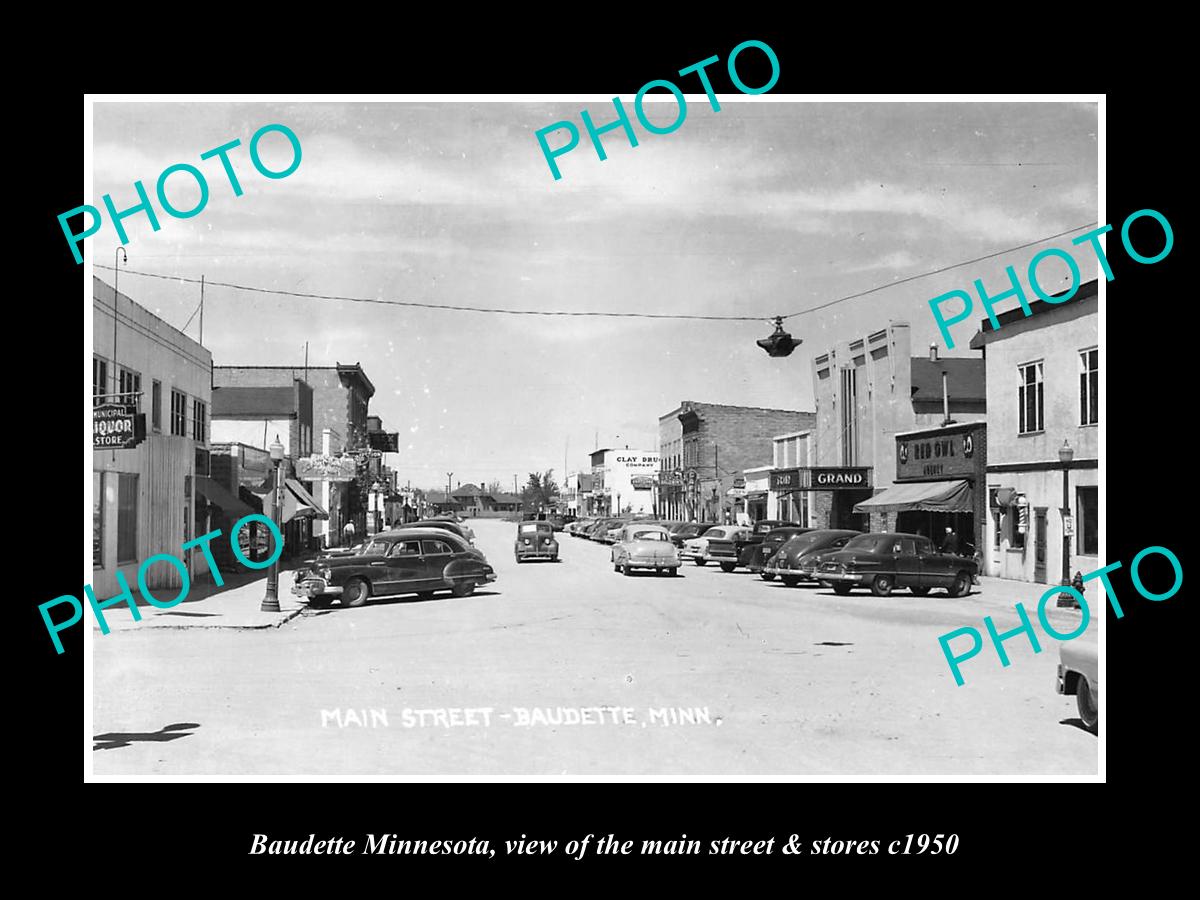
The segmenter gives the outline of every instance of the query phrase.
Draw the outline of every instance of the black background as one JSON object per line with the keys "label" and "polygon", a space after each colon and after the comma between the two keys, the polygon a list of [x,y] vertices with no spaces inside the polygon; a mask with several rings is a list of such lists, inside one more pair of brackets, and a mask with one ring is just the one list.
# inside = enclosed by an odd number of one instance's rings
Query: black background
{"label": "black background", "polygon": [[[87,336],[81,377],[73,328],[84,276],[64,241],[55,216],[92,199],[81,196],[83,93],[64,83],[38,97],[23,181],[33,238],[8,245],[10,265],[33,249],[38,273],[14,306],[36,352],[38,380],[21,379],[43,402],[21,402],[45,478],[10,469],[35,495],[14,494],[13,541],[34,551],[8,567],[21,589],[8,601],[27,651],[17,686],[20,748],[32,763],[28,829],[35,845],[58,854],[72,837],[107,846],[114,878],[136,859],[144,886],[229,884],[241,872],[285,884],[327,870],[351,891],[379,876],[403,879],[419,869],[447,886],[516,871],[522,881],[493,881],[497,889],[569,889],[581,882],[533,878],[596,872],[596,885],[628,890],[625,870],[634,864],[672,878],[735,871],[795,874],[794,887],[837,870],[888,879],[911,872],[943,879],[968,870],[975,878],[929,883],[956,891],[1008,877],[1019,890],[1028,865],[1057,864],[1060,878],[1100,869],[1106,843],[1170,855],[1171,831],[1147,816],[1187,769],[1176,739],[1186,724],[1186,589],[1162,604],[1138,598],[1128,579],[1128,561],[1146,545],[1169,546],[1188,570],[1182,515],[1190,500],[1191,399],[1184,371],[1193,297],[1182,289],[1192,210],[1184,202],[1183,140],[1174,128],[1191,108],[1162,88],[1161,75],[1090,63],[1083,39],[1066,35],[1051,60],[981,33],[923,52],[876,22],[860,31],[719,26],[664,38],[641,26],[600,15],[596,28],[581,29],[548,10],[541,36],[468,38],[442,29],[404,29],[392,39],[363,37],[369,26],[335,23],[325,35],[286,24],[267,45],[238,32],[209,34],[179,59],[150,61],[110,55],[111,68],[90,69],[89,88],[97,91],[306,93],[323,91],[601,93],[628,101],[642,84],[715,54],[723,61],[709,69],[717,93],[733,92],[723,68],[729,49],[748,37],[767,41],[780,58],[781,78],[771,92],[1107,92],[1109,256],[1116,279],[1108,285],[1103,366],[1107,376],[1107,560],[1126,564],[1113,577],[1126,617],[1108,616],[1104,722],[1108,787],[1027,783],[903,784],[378,785],[252,784],[150,787],[132,784],[83,785],[83,641],[91,620],[61,635],[67,652],[56,656],[36,606],[57,594],[81,594],[74,514],[72,499],[81,466],[76,402],[87,404]],[[507,857],[247,857],[251,837],[304,838],[310,833],[360,840],[370,832],[431,839],[489,837],[496,848],[519,835],[560,840],[613,833],[622,840],[689,838],[785,838],[893,840],[911,833],[958,833],[961,843],[954,857],[810,856],[563,859]],[[1166,260],[1150,267],[1129,261],[1119,243],[1120,222],[1143,207],[1163,212],[1175,228],[1175,248]],[[765,83],[768,70],[755,71],[756,50],[739,57],[739,71],[750,86]],[[1170,574],[1159,559],[1142,575],[1153,588]],[[1138,793],[1102,804],[1100,790]],[[1134,231],[1135,246],[1154,247],[1154,238]],[[31,510],[35,532],[26,533],[20,509]],[[1139,809],[1136,819],[1119,817],[1128,802]],[[102,884],[105,867],[88,867]]]}

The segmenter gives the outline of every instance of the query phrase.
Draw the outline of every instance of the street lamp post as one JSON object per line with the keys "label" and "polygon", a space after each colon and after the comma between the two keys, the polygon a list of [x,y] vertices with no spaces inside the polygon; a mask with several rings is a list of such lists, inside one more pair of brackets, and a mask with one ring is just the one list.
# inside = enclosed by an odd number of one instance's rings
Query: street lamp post
{"label": "street lamp post", "polygon": [[[1074,452],[1066,439],[1058,452],[1063,472],[1062,483],[1062,498],[1061,517],[1062,539],[1062,587],[1070,586],[1070,535],[1073,530],[1070,526],[1071,520],[1069,494],[1069,472]],[[1071,594],[1064,592],[1059,599],[1073,599]]]}
{"label": "street lamp post", "polygon": [[[272,503],[271,517],[278,530],[280,526],[280,467],[285,452],[277,434],[275,441],[268,447],[273,466]],[[278,595],[279,557],[282,553],[282,547],[278,547],[276,557],[269,568],[265,595],[260,608],[261,612],[280,612]]]}

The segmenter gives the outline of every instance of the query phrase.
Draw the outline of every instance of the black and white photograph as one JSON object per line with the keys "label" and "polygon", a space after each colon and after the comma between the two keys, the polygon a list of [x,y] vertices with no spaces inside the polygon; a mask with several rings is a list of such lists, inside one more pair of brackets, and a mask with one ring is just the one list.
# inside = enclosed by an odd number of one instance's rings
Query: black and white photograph
{"label": "black and white photograph", "polygon": [[[692,72],[634,95],[88,96],[86,205],[61,218],[64,255],[86,273],[91,366],[90,581],[77,595],[42,605],[47,646],[84,631],[90,781],[1103,781],[1103,627],[1106,611],[1104,324],[1110,256],[1150,273],[1174,240],[1161,213],[1124,209],[1102,218],[1105,156],[1103,96],[800,96],[729,81],[723,54],[715,93]],[[1140,563],[1152,590],[1169,589],[1173,556]]]}

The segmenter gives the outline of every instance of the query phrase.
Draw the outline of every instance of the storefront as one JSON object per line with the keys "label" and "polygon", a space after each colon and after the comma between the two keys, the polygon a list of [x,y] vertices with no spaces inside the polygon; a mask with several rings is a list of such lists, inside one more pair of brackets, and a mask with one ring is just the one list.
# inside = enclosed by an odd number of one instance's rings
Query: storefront
{"label": "storefront", "polygon": [[800,475],[798,468],[773,469],[769,474],[768,518],[785,521],[793,521],[804,525],[808,525],[809,501],[807,492],[801,488]]}
{"label": "storefront", "polygon": [[987,522],[986,461],[986,422],[973,422],[896,435],[896,476],[894,485],[855,506],[856,512],[871,514],[873,531],[895,531],[928,536],[941,548],[950,533],[957,535],[958,553],[970,556],[983,546]]}
{"label": "storefront", "polygon": [[799,469],[801,484],[811,492],[813,511],[812,527],[866,531],[873,527],[868,515],[858,511],[857,505],[871,497],[872,471],[871,467],[808,467]]}

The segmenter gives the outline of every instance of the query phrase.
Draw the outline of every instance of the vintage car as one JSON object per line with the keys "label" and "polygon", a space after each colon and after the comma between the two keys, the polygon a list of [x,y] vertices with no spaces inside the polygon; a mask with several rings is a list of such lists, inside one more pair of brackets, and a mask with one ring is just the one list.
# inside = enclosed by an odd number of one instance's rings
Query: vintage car
{"label": "vintage car", "polygon": [[815,576],[818,580],[830,583],[837,594],[846,595],[855,587],[869,587],[876,596],[887,596],[897,587],[909,589],[914,595],[924,596],[934,588],[945,588],[953,598],[968,595],[972,583],[978,583],[978,563],[973,559],[938,552],[926,536],[901,533],[871,533],[860,535],[848,541],[842,549],[822,554]]}
{"label": "vintage car", "polygon": [[1092,629],[1081,637],[1060,644],[1060,661],[1057,672],[1057,693],[1076,696],[1079,715],[1085,727],[1095,733],[1098,727],[1098,701],[1099,695],[1098,672],[1098,649],[1096,629]]}
{"label": "vintage car", "polygon": [[823,554],[840,549],[850,540],[860,535],[858,531],[839,529],[819,529],[802,533],[787,540],[767,562],[762,574],[776,576],[787,586],[794,587],[804,581],[816,582],[815,571]]}
{"label": "vintage car", "polygon": [[654,569],[657,575],[665,571],[672,576],[677,575],[680,562],[677,550],[670,540],[669,532],[663,526],[632,523],[623,527],[617,541],[612,548],[612,559],[614,570],[630,576],[632,570],[637,568]]}
{"label": "vintage car", "polygon": [[606,536],[607,531],[620,523],[620,520],[611,518],[603,518],[598,520],[587,532],[586,536],[591,540],[603,542]]}
{"label": "vintage car", "polygon": [[528,559],[547,559],[557,562],[559,558],[559,545],[554,535],[552,523],[548,521],[524,521],[518,524],[514,550],[516,562],[521,563]]}
{"label": "vintage car", "polygon": [[424,599],[432,598],[437,591],[448,590],[456,597],[468,596],[480,585],[495,581],[496,575],[482,553],[468,544],[464,538],[442,529],[411,527],[379,534],[368,540],[360,555],[319,559],[295,571],[292,593],[305,598],[309,606],[319,608],[327,606],[337,597],[343,606],[360,607],[372,596],[415,594]]}
{"label": "vintage car", "polygon": [[707,522],[703,523],[689,522],[672,526],[669,530],[672,542],[678,549],[682,549],[686,540],[702,536],[717,524]]}
{"label": "vintage car", "polygon": [[433,518],[429,519],[418,520],[408,523],[403,527],[410,528],[435,528],[445,530],[458,535],[469,543],[474,545],[474,533],[467,525],[452,521],[448,518]]}
{"label": "vintage car", "polygon": [[710,559],[708,549],[710,540],[724,540],[729,532],[739,529],[743,531],[748,530],[741,526],[717,525],[707,529],[701,536],[686,539],[678,553],[682,559],[691,559],[699,566],[704,566]]}
{"label": "vintage car", "polygon": [[750,526],[728,525],[722,527],[722,534],[718,536],[715,529],[710,530],[707,534],[706,560],[718,562],[722,570],[726,572],[731,572],[736,568],[741,545],[749,539],[754,529]]}
{"label": "vintage car", "polygon": [[621,531],[627,524],[631,524],[628,520],[622,519],[611,520],[607,528],[602,531],[598,538],[602,542],[608,544],[616,544],[620,538]]}
{"label": "vintage car", "polygon": [[738,560],[738,565],[743,566],[766,581],[774,581],[775,575],[766,571],[766,564],[790,538],[809,532],[813,529],[794,526],[772,528],[758,541],[745,544]]}

